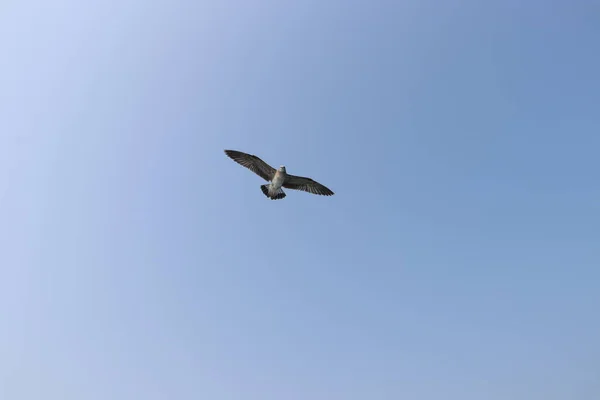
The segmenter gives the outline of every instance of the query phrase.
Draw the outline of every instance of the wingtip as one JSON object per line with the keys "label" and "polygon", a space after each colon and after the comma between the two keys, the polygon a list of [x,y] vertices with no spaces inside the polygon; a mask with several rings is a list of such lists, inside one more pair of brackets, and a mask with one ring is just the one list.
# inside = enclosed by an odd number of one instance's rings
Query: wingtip
{"label": "wingtip", "polygon": [[224,152],[227,155],[231,157],[231,156],[239,154],[245,154],[237,150],[227,149],[225,149]]}
{"label": "wingtip", "polygon": [[232,154],[234,153],[234,150],[226,149],[224,151],[225,155],[229,157],[230,158],[232,158]]}

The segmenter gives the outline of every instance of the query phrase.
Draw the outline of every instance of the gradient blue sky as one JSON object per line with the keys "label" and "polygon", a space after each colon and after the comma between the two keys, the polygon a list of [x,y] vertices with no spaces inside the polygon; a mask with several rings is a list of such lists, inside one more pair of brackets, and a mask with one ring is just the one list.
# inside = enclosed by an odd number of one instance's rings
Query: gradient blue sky
{"label": "gradient blue sky", "polygon": [[[552,400],[600,398],[600,7],[593,1],[294,1],[44,1],[10,0],[0,4],[0,398],[9,400],[250,399],[270,400],[369,399]],[[316,178],[337,193],[330,198],[289,191],[285,201],[268,201],[259,190],[261,179],[224,156],[226,147],[252,153],[275,165],[286,164],[289,172]]]}

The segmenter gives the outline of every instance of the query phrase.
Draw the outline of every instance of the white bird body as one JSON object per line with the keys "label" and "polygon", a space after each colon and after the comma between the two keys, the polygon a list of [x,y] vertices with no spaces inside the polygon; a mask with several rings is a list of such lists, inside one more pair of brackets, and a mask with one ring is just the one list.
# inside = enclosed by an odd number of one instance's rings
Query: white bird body
{"label": "white bird body", "polygon": [[270,188],[275,192],[280,189],[283,185],[285,178],[286,173],[285,171],[285,167],[281,166],[276,172],[270,184]]}

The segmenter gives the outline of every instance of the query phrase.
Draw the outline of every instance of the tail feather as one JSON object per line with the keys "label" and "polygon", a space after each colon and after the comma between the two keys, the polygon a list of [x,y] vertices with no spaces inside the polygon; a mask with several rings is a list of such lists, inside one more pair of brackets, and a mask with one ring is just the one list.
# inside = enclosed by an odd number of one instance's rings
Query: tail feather
{"label": "tail feather", "polygon": [[261,189],[262,191],[265,195],[266,196],[272,200],[281,199],[285,198],[286,196],[285,192],[280,188],[276,191],[272,191],[271,188],[270,184],[264,184],[266,185],[261,185]]}

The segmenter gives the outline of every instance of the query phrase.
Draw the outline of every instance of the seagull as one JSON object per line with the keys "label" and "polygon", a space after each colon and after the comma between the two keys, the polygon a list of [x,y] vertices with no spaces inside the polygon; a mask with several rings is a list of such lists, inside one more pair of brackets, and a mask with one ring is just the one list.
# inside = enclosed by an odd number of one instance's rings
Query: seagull
{"label": "seagull", "polygon": [[258,157],[253,155],[234,150],[225,150],[225,154],[234,161],[255,173],[270,183],[259,186],[263,193],[272,200],[283,199],[286,195],[282,188],[299,190],[318,195],[330,196],[334,194],[330,189],[319,183],[309,178],[292,175],[286,173],[286,168],[283,164],[276,170]]}

